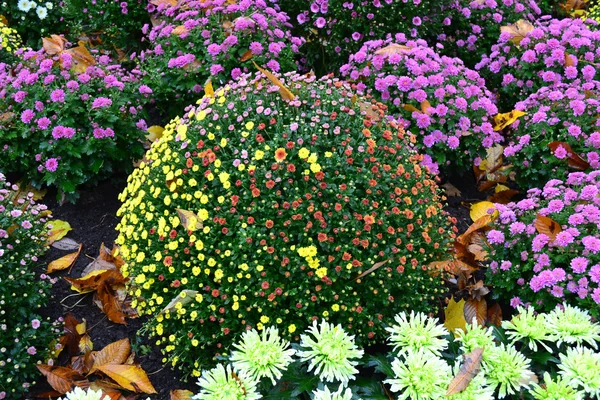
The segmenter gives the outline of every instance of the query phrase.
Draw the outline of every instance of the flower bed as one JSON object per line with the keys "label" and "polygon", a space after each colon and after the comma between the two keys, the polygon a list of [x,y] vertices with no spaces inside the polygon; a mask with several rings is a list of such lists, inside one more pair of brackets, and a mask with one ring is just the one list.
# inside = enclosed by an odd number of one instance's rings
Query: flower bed
{"label": "flower bed", "polygon": [[164,20],[150,29],[147,24],[144,28],[149,49],[140,54],[140,67],[144,73],[144,82],[155,90],[156,106],[172,118],[185,106],[194,102],[199,98],[206,80],[210,78],[216,86],[224,84],[229,80],[238,78],[242,73],[254,68],[250,62],[265,66],[271,70],[285,72],[297,69],[294,57],[304,40],[292,36],[290,32],[289,17],[278,9],[276,5],[271,6],[260,0],[245,1],[238,4],[227,4],[222,0],[212,0],[186,3],[186,7],[181,9],[174,7],[163,9],[160,14]]}
{"label": "flower bed", "polygon": [[477,69],[487,69],[485,73],[498,89],[503,111],[510,111],[515,103],[542,88],[561,82],[568,83],[578,79],[588,81],[593,80],[596,74],[596,66],[600,60],[600,33],[597,29],[598,22],[590,19],[584,21],[580,19],[546,19],[532,26],[526,26],[502,33],[497,44],[493,46],[490,54],[484,56],[476,66]]}
{"label": "flower bed", "polygon": [[[484,81],[477,72],[465,67],[460,59],[440,56],[422,41],[407,40],[406,35],[398,34],[385,40],[368,41],[357,53],[350,56],[349,62],[340,69],[341,75],[357,82],[356,87],[360,93],[369,92],[389,107],[389,113],[399,119],[403,126],[418,138],[418,148],[431,156],[433,162],[438,163],[441,171],[448,174],[453,170],[470,169],[475,157],[502,140],[502,136],[492,128],[491,119],[498,112],[492,95],[487,89]],[[430,167],[436,170],[436,166],[431,163]]]}
{"label": "flower bed", "polygon": [[597,115],[600,110],[600,81],[583,82],[578,80],[570,84],[556,84],[544,87],[515,105],[515,109],[527,113],[511,125],[512,129],[510,140],[504,150],[504,155],[515,173],[516,180],[523,188],[540,187],[553,177],[562,177],[575,170],[591,170],[600,168],[600,130]]}
{"label": "flower bed", "polygon": [[38,311],[47,304],[50,286],[49,277],[42,274],[39,280],[35,269],[39,258],[45,251],[45,247],[47,211],[45,206],[34,203],[32,192],[21,198],[17,197],[18,187],[6,182],[5,176],[0,173],[0,374],[3,378],[0,382],[0,399],[8,399],[17,398],[40,378],[35,364],[43,362],[50,353],[50,343],[55,333],[52,324],[39,316]]}
{"label": "flower bed", "polygon": [[519,20],[525,20],[532,23],[540,16],[542,12],[534,0],[488,0],[484,1],[454,2],[442,23],[440,33],[437,38],[441,48],[439,51],[443,54],[460,58],[471,69],[480,61],[482,56],[490,53],[492,46],[497,43],[501,33],[500,27],[513,24]]}
{"label": "flower bed", "polygon": [[118,243],[127,262],[126,273],[132,277],[131,294],[138,297],[138,312],[155,316],[148,329],[173,365],[181,365],[197,374],[201,364],[211,363],[210,355],[227,353],[234,337],[249,328],[261,329],[267,324],[276,324],[287,339],[298,340],[297,332],[307,327],[313,319],[323,318],[351,329],[360,343],[372,343],[382,338],[385,322],[399,309],[425,309],[443,292],[441,275],[430,270],[429,263],[444,258],[454,229],[442,211],[436,180],[418,165],[422,158],[410,149],[409,137],[394,124],[374,124],[371,116],[361,115],[361,107],[380,109],[358,98],[339,81],[287,74],[286,81],[297,97],[291,101],[282,100],[275,87],[260,76],[243,76],[240,81],[204,100],[183,119],[173,121],[147,155],[148,160],[130,176],[128,187],[122,192]]}
{"label": "flower bed", "polygon": [[3,131],[0,141],[4,156],[0,158],[0,167],[3,171],[22,174],[36,186],[53,185],[58,188],[60,196],[76,197],[77,187],[87,183],[92,183],[114,171],[130,171],[134,160],[141,158],[144,151],[142,143],[146,126],[143,106],[152,92],[150,88],[140,83],[135,75],[127,72],[117,65],[113,65],[107,56],[96,57],[94,65],[87,67],[77,64],[69,52],[63,52],[58,55],[48,55],[42,51],[21,51],[24,60],[15,67],[0,63],[0,82],[3,88],[0,92],[0,127]]}
{"label": "flower bed", "polygon": [[593,316],[599,317],[600,291],[600,238],[598,232],[600,198],[598,194],[600,186],[599,171],[588,173],[571,173],[566,180],[551,179],[542,189],[531,189],[528,198],[508,205],[495,204],[500,216],[486,236],[493,252],[493,260],[488,276],[495,294],[515,307],[522,304],[532,304],[541,310],[550,310],[557,304],[566,302],[590,311]]}

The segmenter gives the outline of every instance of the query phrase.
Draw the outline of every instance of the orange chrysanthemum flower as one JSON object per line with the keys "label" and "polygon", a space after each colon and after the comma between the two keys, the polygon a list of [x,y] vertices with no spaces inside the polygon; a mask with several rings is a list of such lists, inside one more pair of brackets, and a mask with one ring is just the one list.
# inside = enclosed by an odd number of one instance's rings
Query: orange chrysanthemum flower
{"label": "orange chrysanthemum flower", "polygon": [[287,156],[287,153],[284,148],[278,148],[275,152],[275,160],[279,163],[283,162]]}

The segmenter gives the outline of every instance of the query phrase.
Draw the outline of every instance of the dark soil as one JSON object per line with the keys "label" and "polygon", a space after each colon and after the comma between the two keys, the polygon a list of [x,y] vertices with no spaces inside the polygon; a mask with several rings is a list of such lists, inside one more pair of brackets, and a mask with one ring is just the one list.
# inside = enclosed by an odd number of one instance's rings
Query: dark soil
{"label": "dark soil", "polygon": [[[69,222],[73,229],[66,236],[84,245],[82,251],[70,273],[66,271],[54,274],[59,279],[52,289],[52,296],[46,308],[40,310],[42,316],[56,319],[70,312],[80,321],[85,319],[95,350],[99,350],[108,344],[128,337],[142,366],[159,395],[149,396],[153,400],[166,400],[170,398],[169,391],[176,389],[185,389],[196,391],[197,387],[194,381],[181,382],[179,373],[163,366],[161,362],[162,356],[158,348],[154,346],[144,337],[137,334],[145,318],[129,319],[126,325],[115,324],[107,319],[105,315],[92,301],[93,294],[80,295],[70,289],[70,285],[62,277],[80,277],[83,270],[98,255],[101,244],[111,249],[117,234],[115,228],[119,220],[116,216],[120,203],[117,197],[125,186],[125,178],[116,178],[111,181],[103,182],[94,189],[81,192],[81,196],[76,204],[58,204],[53,193],[48,193],[43,200],[52,212],[53,218]],[[69,253],[51,247],[41,261],[43,268],[50,262]],[[33,399],[35,394],[52,390],[47,383],[35,386],[26,398]],[[139,399],[147,399],[147,395],[141,395]],[[147,354],[142,350],[154,349]]]}
{"label": "dark soil", "polygon": [[[158,394],[149,397],[154,400],[165,400],[170,398],[169,391],[176,389],[187,389],[195,392],[197,387],[194,381],[182,382],[180,373],[163,366],[161,362],[162,356],[159,349],[138,333],[145,318],[132,319],[125,325],[116,324],[108,320],[102,312],[92,301],[92,295],[79,295],[70,289],[70,285],[62,277],[80,277],[83,270],[98,254],[101,243],[111,249],[117,235],[115,228],[119,220],[116,216],[120,203],[117,197],[125,186],[125,176],[100,183],[95,189],[84,190],[76,204],[58,204],[53,193],[48,193],[44,200],[53,214],[53,218],[69,222],[73,229],[66,236],[84,245],[83,250],[70,272],[66,271],[55,274],[59,279],[52,289],[52,296],[47,307],[41,310],[42,315],[55,319],[63,317],[70,312],[79,320],[85,319],[96,351],[110,343],[125,338],[129,338],[143,368],[147,373]],[[450,182],[461,191],[461,197],[448,197],[446,210],[456,218],[459,232],[465,231],[470,223],[468,203],[484,200],[487,194],[478,192],[473,174],[468,174],[464,176],[451,178]],[[50,262],[68,253],[51,247],[41,261],[43,268]],[[46,382],[36,385],[26,398],[33,399],[35,394],[51,390]],[[139,399],[146,399],[147,395],[141,395]]]}

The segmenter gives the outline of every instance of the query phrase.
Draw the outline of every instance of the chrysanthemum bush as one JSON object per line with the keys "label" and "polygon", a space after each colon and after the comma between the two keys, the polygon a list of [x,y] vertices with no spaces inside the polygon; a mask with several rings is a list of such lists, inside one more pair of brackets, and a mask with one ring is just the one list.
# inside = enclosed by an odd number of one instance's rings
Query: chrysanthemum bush
{"label": "chrysanthemum bush", "polygon": [[449,6],[449,1],[414,0],[400,1],[387,0],[375,1],[316,0],[306,1],[284,0],[278,2],[284,11],[296,18],[294,30],[307,39],[307,43],[302,49],[306,64],[320,73],[336,72],[347,60],[349,55],[359,50],[365,41],[379,39],[394,32],[404,32],[412,38],[423,37],[433,32],[443,18],[441,11]]}
{"label": "chrysanthemum bush", "polygon": [[599,317],[600,291],[600,237],[598,230],[600,212],[599,205],[600,171],[588,173],[571,173],[564,181],[552,179],[541,189],[531,189],[526,199],[506,205],[496,204],[499,216],[487,233],[487,240],[491,248],[493,261],[490,266],[489,277],[495,295],[507,301],[514,306],[530,303],[542,310],[549,310],[557,304],[565,301],[590,311],[595,317]]}
{"label": "chrysanthemum bush", "polygon": [[482,56],[489,53],[493,45],[496,44],[501,33],[500,26],[512,24],[522,19],[528,21],[533,22],[541,15],[541,11],[534,0],[485,0],[483,1],[455,1],[451,6],[441,25],[442,28],[437,37],[441,48],[440,52],[447,55],[459,57],[468,67],[472,68],[480,61]]}
{"label": "chrysanthemum bush", "polygon": [[514,172],[516,181],[524,188],[540,187],[553,177],[565,177],[570,171],[600,168],[600,121],[598,117],[600,110],[600,81],[587,81],[577,80],[569,84],[554,84],[543,87],[515,105],[515,109],[527,113],[511,125],[512,129],[508,142],[504,150],[504,156]]}
{"label": "chrysanthemum bush", "polygon": [[15,66],[0,63],[0,109],[1,149],[0,168],[6,172],[21,173],[36,186],[53,185],[59,189],[59,193],[73,197],[78,187],[86,183],[95,181],[113,171],[131,171],[132,161],[142,157],[144,150],[142,142],[146,126],[143,107],[153,92],[149,87],[140,83],[136,76],[111,63],[107,56],[97,57],[97,63],[84,69],[66,52],[51,56],[42,51],[24,51],[22,62]]}
{"label": "chrysanthemum bush", "polygon": [[93,43],[106,50],[122,49],[127,52],[134,51],[139,47],[142,36],[141,27],[150,20],[150,15],[146,9],[148,2],[140,0],[124,0],[120,1],[108,0],[65,0],[63,7],[63,12],[65,20],[65,24],[69,29],[69,33],[74,39],[81,36],[98,37],[100,43]]}
{"label": "chrysanthemum bush", "polygon": [[46,304],[50,286],[50,278],[45,275],[38,276],[35,270],[38,259],[45,251],[45,242],[47,231],[46,221],[48,217],[46,207],[34,202],[32,193],[20,198],[18,187],[7,182],[4,175],[0,173],[0,374],[3,378],[0,382],[0,399],[20,398],[21,393],[25,392],[40,376],[34,364],[43,362],[50,353],[50,342],[55,334],[53,324],[39,316],[38,310]]}
{"label": "chrysanthemum bush", "polygon": [[161,11],[163,21],[155,27],[144,26],[149,49],[140,54],[140,67],[145,72],[144,81],[155,90],[156,106],[172,117],[185,106],[197,100],[203,90],[204,83],[209,78],[219,86],[253,68],[252,61],[275,71],[289,72],[297,70],[296,55],[304,40],[291,35],[289,17],[275,5],[261,0],[250,0],[234,4],[221,0],[186,2],[184,8],[171,7]]}
{"label": "chrysanthemum bush", "polygon": [[205,97],[195,109],[168,125],[163,137],[153,145],[142,165],[131,176],[121,198],[118,244],[127,263],[124,273],[132,277],[131,294],[138,297],[138,312],[157,316],[147,327],[173,364],[191,365],[210,362],[212,356],[229,351],[231,342],[244,330],[275,323],[286,338],[293,339],[315,318],[322,318],[351,327],[360,344],[381,340],[384,324],[396,310],[406,308],[426,310],[442,291],[440,275],[429,269],[429,262],[443,259],[455,229],[443,211],[436,179],[418,165],[422,158],[411,149],[410,137],[399,127],[363,114],[360,108],[375,107],[378,116],[382,109],[357,96],[338,80],[287,74],[284,80],[297,97],[287,102],[264,77],[247,75],[212,98]]}
{"label": "chrysanthemum bush", "polygon": [[497,110],[493,96],[485,86],[485,82],[476,71],[466,68],[460,59],[440,56],[422,40],[408,40],[404,34],[397,34],[384,40],[369,41],[356,53],[350,56],[349,62],[340,69],[341,75],[357,82],[356,87],[359,92],[368,92],[389,106],[389,113],[399,119],[406,129],[416,136],[419,149],[432,156],[430,167],[437,170],[436,162],[443,172],[471,168],[474,158],[479,154],[502,140],[502,136],[494,131],[491,121]]}
{"label": "chrysanthemum bush", "polygon": [[23,39],[26,45],[31,47],[38,48],[41,44],[42,37],[60,33],[62,18],[60,1],[56,0],[39,1],[29,0],[7,0],[2,3],[2,15],[8,20],[8,24],[16,29]]}
{"label": "chrysanthemum bush", "polygon": [[503,107],[502,111],[509,111],[514,104],[543,87],[559,82],[569,83],[577,79],[588,81],[594,79],[600,56],[600,32],[597,28],[598,23],[590,19],[584,21],[580,19],[542,19],[532,26],[533,30],[522,29],[515,33],[505,32],[500,35],[498,43],[492,47],[492,51],[476,65],[476,69],[485,69],[484,75],[489,82],[499,89],[500,100]]}
{"label": "chrysanthemum bush", "polygon": [[[546,314],[519,307],[515,316],[498,327],[483,327],[474,322],[450,333],[438,320],[423,313],[405,312],[396,315],[394,324],[386,328],[393,351],[386,354],[366,356],[355,344],[351,335],[340,326],[315,321],[302,337],[301,344],[290,344],[279,336],[278,328],[270,327],[260,333],[253,329],[244,333],[229,357],[223,357],[223,362],[210,371],[204,371],[198,383],[202,389],[193,399],[216,400],[225,392],[230,399],[258,398],[275,396],[279,398],[311,398],[321,400],[350,400],[354,398],[387,398],[408,399],[429,400],[447,398],[454,400],[517,399],[528,398],[538,400],[550,399],[581,400],[585,398],[597,398],[600,393],[600,354],[598,350],[600,327],[586,311],[565,304]],[[460,375],[459,380],[468,379],[466,387],[458,393],[452,379]],[[473,377],[466,377],[460,368],[466,363],[466,371],[473,371],[473,363],[481,363]],[[375,374],[365,374],[366,367],[375,367]],[[312,371],[313,362],[319,369]],[[388,386],[382,389],[381,380]],[[278,372],[273,380],[272,371]]]}

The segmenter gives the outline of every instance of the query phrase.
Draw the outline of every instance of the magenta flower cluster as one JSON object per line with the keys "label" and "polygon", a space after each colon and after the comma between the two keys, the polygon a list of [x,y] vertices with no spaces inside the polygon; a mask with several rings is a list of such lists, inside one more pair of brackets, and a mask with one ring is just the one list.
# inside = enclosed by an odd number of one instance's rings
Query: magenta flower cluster
{"label": "magenta flower cluster", "polygon": [[452,2],[450,9],[445,12],[445,16],[440,26],[440,32],[437,37],[441,53],[448,55],[457,56],[463,60],[467,66],[472,68],[481,58],[485,54],[489,54],[491,48],[497,41],[500,34],[500,27],[514,23],[519,20],[534,21],[541,15],[542,11],[534,0],[475,0],[471,1],[458,1]]}
{"label": "magenta flower cluster", "polygon": [[580,19],[550,19],[543,17],[534,24],[534,29],[527,33],[519,43],[515,43],[515,36],[509,32],[502,33],[497,44],[492,47],[492,51],[475,66],[478,70],[486,69],[486,75],[495,75],[505,104],[509,107],[519,99],[537,91],[542,87],[561,82],[568,83],[578,79],[589,81],[596,77],[596,67],[600,61],[600,32],[597,28],[598,23],[590,19],[584,21]]}
{"label": "magenta flower cluster", "polygon": [[379,100],[388,105],[391,114],[396,116],[406,129],[416,136],[421,149],[439,163],[442,169],[450,164],[454,167],[470,168],[475,157],[486,148],[502,141],[502,136],[493,130],[492,117],[498,112],[493,96],[485,85],[485,81],[476,71],[466,68],[460,59],[439,55],[422,40],[409,40],[403,33],[387,39],[366,42],[358,52],[350,56],[349,62],[340,69],[341,74],[355,82],[358,92],[370,92]]}
{"label": "magenta flower cluster", "polygon": [[144,105],[150,98],[153,89],[138,80],[139,71],[127,72],[118,65],[113,65],[107,56],[95,56],[95,64],[83,69],[75,64],[71,55],[65,52],[59,55],[49,56],[42,51],[21,50],[22,63],[12,66],[0,63],[0,118],[0,146],[3,150],[3,156],[0,160],[0,169],[6,172],[24,173],[28,179],[40,184],[52,184],[58,186],[59,192],[72,193],[82,184],[95,179],[97,175],[116,169],[125,171],[131,168],[131,161],[142,156],[144,150],[140,141],[145,135]]}
{"label": "magenta flower cluster", "polygon": [[431,32],[441,18],[446,1],[438,2],[431,0],[373,0],[365,1],[343,0],[314,0],[303,2],[292,0],[283,0],[279,2],[283,8],[296,16],[297,30],[308,40],[306,53],[308,64],[322,73],[334,72],[347,60],[349,55],[356,52],[366,41],[379,39],[396,32],[404,32],[411,38],[423,37]]}
{"label": "magenta flower cluster", "polygon": [[[578,79],[569,84],[563,83],[549,84],[515,105],[515,109],[528,113],[512,124],[512,135],[504,150],[504,155],[516,173],[516,178],[522,187],[539,187],[551,178],[565,176],[570,170],[600,169],[600,121],[597,117],[600,113],[600,81],[592,80]],[[556,146],[550,144],[561,143]]]}
{"label": "magenta flower cluster", "polygon": [[[490,264],[489,278],[493,285],[495,294],[510,301],[514,307],[528,303],[535,305],[536,309],[550,310],[556,305],[565,301],[589,310],[597,319],[599,315],[600,288],[600,171],[594,171],[588,174],[581,172],[570,173],[565,180],[552,179],[541,189],[530,189],[526,199],[505,205],[496,204],[499,216],[487,233],[487,239],[492,251],[494,261]],[[551,219],[553,227],[543,217]]]}
{"label": "magenta flower cluster", "polygon": [[292,36],[288,16],[279,10],[278,6],[261,0],[246,0],[233,4],[223,0],[209,0],[185,3],[185,8],[173,7],[160,9],[161,23],[151,28],[146,24],[143,29],[149,49],[140,53],[141,67],[146,74],[145,79],[153,89],[159,107],[168,105],[169,111],[177,113],[179,108],[173,106],[173,101],[182,108],[196,101],[202,91],[204,82],[209,78],[219,86],[253,68],[252,61],[273,71],[288,71],[297,69],[295,58],[304,39]]}

